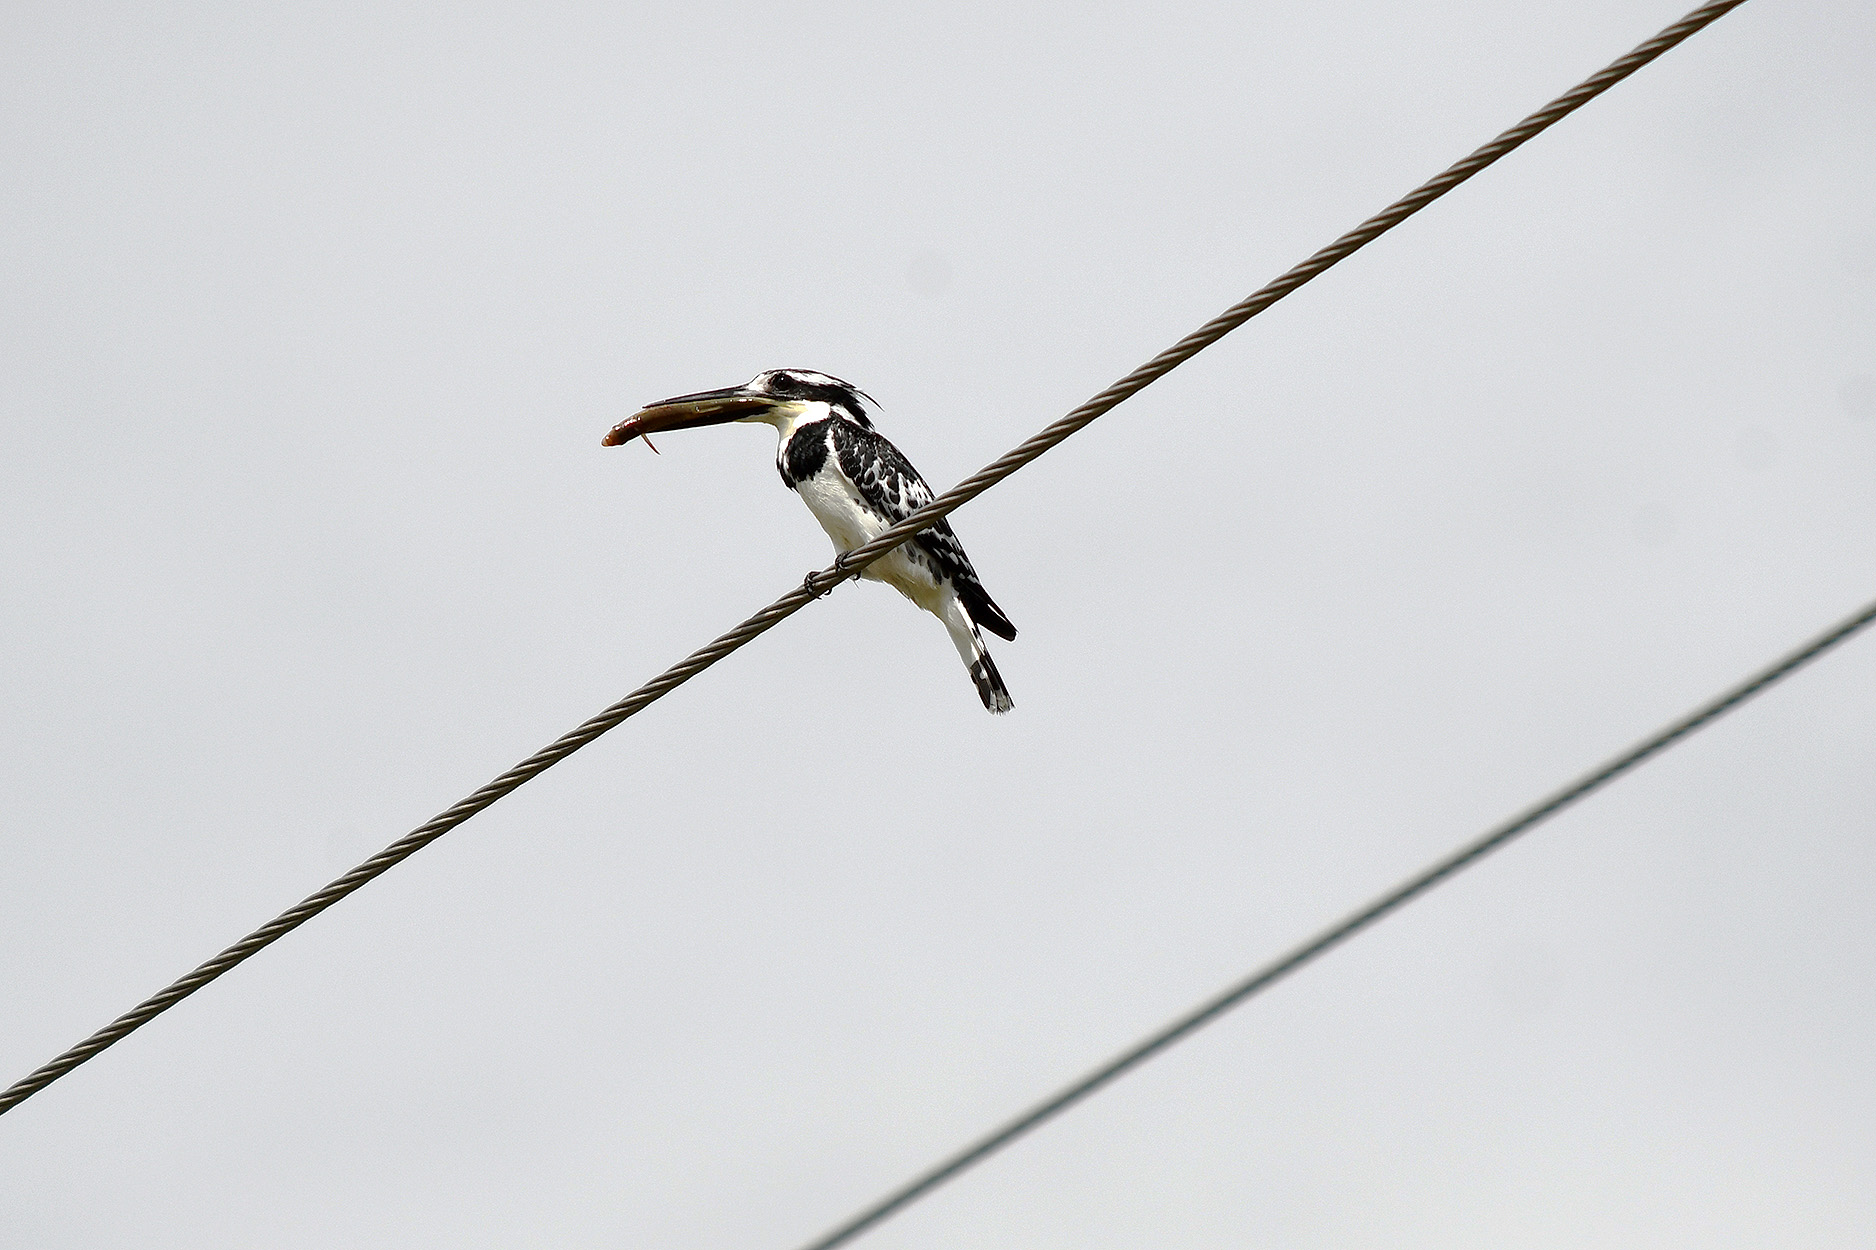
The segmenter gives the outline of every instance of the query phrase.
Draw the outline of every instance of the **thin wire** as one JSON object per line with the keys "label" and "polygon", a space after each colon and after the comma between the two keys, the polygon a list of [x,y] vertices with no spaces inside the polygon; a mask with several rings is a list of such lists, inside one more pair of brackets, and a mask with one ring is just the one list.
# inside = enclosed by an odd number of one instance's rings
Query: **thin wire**
{"label": "thin wire", "polygon": [[1605,786],[1672,745],[1729,712],[1876,621],[1876,601],[1675,722],[1475,839],[1263,966],[1250,975],[889,1194],[801,1250],[830,1250],[846,1243],[1241,1004],[1429,890]]}
{"label": "thin wire", "polygon": [[1740,4],[1745,0],[1715,0],[1697,9],[1341,237],[1262,288],[919,511],[846,556],[845,569],[854,571],[988,489],[1264,310],[1487,167]]}
{"label": "thin wire", "polygon": [[0,1094],[2,1114],[405,859],[861,571],[901,543],[1003,480],[1180,364],[1741,3],[1737,0],[1713,0],[1324,248],[976,474],[828,568],[809,575],[799,587],[500,776],[24,1078]]}

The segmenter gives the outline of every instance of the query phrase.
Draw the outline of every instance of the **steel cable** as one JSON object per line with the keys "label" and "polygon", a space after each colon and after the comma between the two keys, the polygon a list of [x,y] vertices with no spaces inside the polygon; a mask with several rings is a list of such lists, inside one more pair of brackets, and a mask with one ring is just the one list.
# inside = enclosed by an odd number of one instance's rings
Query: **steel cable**
{"label": "steel cable", "polygon": [[1255,971],[1242,980],[881,1199],[801,1250],[830,1250],[849,1241],[1041,1125],[1139,1065],[1218,1018],[1427,891],[1627,773],[1651,757],[1713,721],[1876,622],[1876,601],[1692,712],[1470,842]]}
{"label": "steel cable", "polygon": [[761,611],[517,765],[0,1093],[0,1115],[503,797],[851,577],[904,541],[995,485],[1191,357],[1746,0],[1712,0],[1296,266],[875,539],[849,553]]}

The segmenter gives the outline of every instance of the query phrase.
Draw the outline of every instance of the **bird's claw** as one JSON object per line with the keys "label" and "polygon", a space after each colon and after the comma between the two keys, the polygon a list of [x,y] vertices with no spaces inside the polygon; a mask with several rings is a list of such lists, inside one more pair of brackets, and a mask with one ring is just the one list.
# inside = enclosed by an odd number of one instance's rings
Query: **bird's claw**
{"label": "bird's claw", "polygon": [[[837,581],[818,591],[815,586],[815,580],[823,571],[815,570],[805,576],[802,584],[803,590],[813,598],[825,597],[841,582]],[[834,572],[840,575],[840,581],[856,574],[850,573],[847,553],[841,553],[836,559],[832,567]]]}

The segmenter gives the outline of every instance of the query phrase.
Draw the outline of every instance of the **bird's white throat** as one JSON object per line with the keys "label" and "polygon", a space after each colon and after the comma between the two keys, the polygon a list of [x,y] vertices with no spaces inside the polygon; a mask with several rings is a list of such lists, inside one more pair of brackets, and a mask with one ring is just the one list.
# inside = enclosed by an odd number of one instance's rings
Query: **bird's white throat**
{"label": "bird's white throat", "polygon": [[739,418],[740,423],[767,423],[776,428],[781,442],[786,444],[800,426],[826,419],[834,415],[834,410],[830,404],[820,401],[777,404],[762,413]]}

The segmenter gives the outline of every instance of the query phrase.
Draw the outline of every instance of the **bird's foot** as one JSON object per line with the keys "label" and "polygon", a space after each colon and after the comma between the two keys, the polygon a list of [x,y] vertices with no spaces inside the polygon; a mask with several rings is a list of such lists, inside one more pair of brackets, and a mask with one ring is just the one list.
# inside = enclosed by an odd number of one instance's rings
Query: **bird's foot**
{"label": "bird's foot", "polygon": [[[813,599],[823,597],[831,592],[841,582],[837,581],[825,588],[817,591],[814,583],[816,577],[820,576],[821,570],[812,571],[804,577],[803,588]],[[835,572],[841,575],[841,580],[858,574],[849,571],[848,553],[841,553],[836,559],[832,567]]]}

